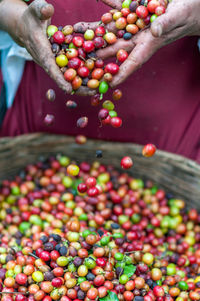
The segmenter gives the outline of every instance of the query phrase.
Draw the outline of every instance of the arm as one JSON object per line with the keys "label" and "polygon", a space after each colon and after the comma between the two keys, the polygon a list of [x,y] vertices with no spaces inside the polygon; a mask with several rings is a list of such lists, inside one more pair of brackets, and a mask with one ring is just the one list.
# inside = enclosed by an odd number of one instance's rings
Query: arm
{"label": "arm", "polygon": [[[14,1],[8,0],[0,0],[0,30],[2,30],[7,31],[12,37],[12,30],[13,32],[16,28],[16,21],[21,17],[23,13],[27,8],[27,6],[25,2],[18,0],[12,0]],[[11,15],[12,17],[12,18],[10,17]]]}
{"label": "arm", "polygon": [[[0,5],[0,29],[8,32],[14,40],[17,43],[21,46],[26,48],[36,62],[43,67],[52,78],[56,80],[59,86],[64,90],[69,93],[71,92],[71,88],[69,84],[64,81],[62,74],[57,66],[56,66],[54,57],[51,51],[50,45],[46,37],[45,32],[46,27],[48,19],[53,15],[54,11],[53,7],[44,1],[37,1],[29,6],[23,1],[19,0],[1,0]],[[46,57],[48,59],[44,59],[44,52]]]}
{"label": "arm", "polygon": [[[8,32],[14,40],[17,43],[21,46],[26,48],[33,58],[35,62],[39,64],[49,75],[51,77],[55,80],[59,87],[67,93],[71,93],[72,89],[71,84],[65,81],[62,73],[58,67],[55,62],[55,58],[51,50],[51,46],[48,40],[46,35],[46,31],[47,25],[54,12],[54,9],[52,5],[47,3],[45,0],[35,0],[28,6],[24,1],[20,0],[0,0],[0,29]],[[85,87],[81,87],[78,91],[77,89],[78,94],[84,95],[93,94],[94,92]]]}

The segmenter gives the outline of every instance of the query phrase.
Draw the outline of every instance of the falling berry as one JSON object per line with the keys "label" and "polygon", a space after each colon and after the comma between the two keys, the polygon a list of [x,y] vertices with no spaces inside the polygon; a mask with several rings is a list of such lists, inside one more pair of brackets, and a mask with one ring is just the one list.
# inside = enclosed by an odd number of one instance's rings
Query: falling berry
{"label": "falling berry", "polygon": [[103,156],[103,155],[101,150],[97,150],[96,153],[96,158],[102,158]]}
{"label": "falling berry", "polygon": [[53,89],[49,89],[46,93],[46,97],[48,100],[53,102],[55,99],[56,95],[54,90]]}
{"label": "falling berry", "polygon": [[101,120],[102,120],[106,119],[109,114],[109,111],[106,109],[101,109],[98,114],[98,118]]}
{"label": "falling berry", "polygon": [[82,135],[77,135],[75,139],[75,142],[78,144],[84,144],[88,141],[87,140],[86,136]]}
{"label": "falling berry", "polygon": [[77,103],[74,101],[70,100],[66,102],[66,106],[71,109],[73,109],[77,107]]}
{"label": "falling berry", "polygon": [[112,117],[110,122],[112,126],[116,128],[121,127],[122,123],[122,119],[118,117]]}
{"label": "falling berry", "polygon": [[114,101],[121,99],[122,95],[122,91],[120,89],[116,89],[115,91],[114,89],[112,96],[113,100],[116,100]]}
{"label": "falling berry", "polygon": [[88,122],[88,118],[86,117],[82,117],[78,119],[77,122],[77,127],[81,128],[85,128],[87,126]]}
{"label": "falling berry", "polygon": [[55,119],[54,115],[48,114],[47,114],[44,119],[44,123],[48,126],[52,125],[53,124]]}
{"label": "falling berry", "polygon": [[142,152],[143,156],[146,157],[150,157],[154,155],[156,151],[156,146],[153,144],[146,144],[143,149]]}
{"label": "falling berry", "polygon": [[109,125],[111,121],[111,116],[109,115],[105,118],[107,119],[105,119],[100,122],[104,125]]}
{"label": "falling berry", "polygon": [[98,106],[99,105],[101,101],[100,96],[100,94],[95,94],[95,95],[91,97],[91,105],[94,106]]}

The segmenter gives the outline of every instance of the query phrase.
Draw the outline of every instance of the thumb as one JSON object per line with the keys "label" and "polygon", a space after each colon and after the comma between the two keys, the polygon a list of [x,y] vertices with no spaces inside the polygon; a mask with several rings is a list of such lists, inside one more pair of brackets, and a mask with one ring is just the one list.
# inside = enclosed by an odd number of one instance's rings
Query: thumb
{"label": "thumb", "polygon": [[160,37],[177,28],[181,26],[183,21],[179,14],[177,14],[177,10],[175,9],[170,9],[166,11],[166,13],[158,17],[151,25],[151,31],[153,36],[156,37]]}
{"label": "thumb", "polygon": [[74,27],[74,31],[80,33],[85,33],[86,30],[89,29],[95,30],[99,25],[101,23],[97,22],[80,22],[76,23],[73,27]]}
{"label": "thumb", "polygon": [[52,5],[48,3],[44,0],[36,0],[32,2],[29,7],[30,11],[38,18],[41,20],[49,20],[47,19],[51,18],[54,13],[54,9],[53,5]]}

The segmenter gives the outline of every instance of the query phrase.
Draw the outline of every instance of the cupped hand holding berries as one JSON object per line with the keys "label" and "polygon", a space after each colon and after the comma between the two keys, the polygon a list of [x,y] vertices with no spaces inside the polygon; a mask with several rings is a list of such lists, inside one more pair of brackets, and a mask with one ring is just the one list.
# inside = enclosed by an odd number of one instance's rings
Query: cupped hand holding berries
{"label": "cupped hand holding berries", "polygon": [[[127,48],[131,47],[131,42],[134,46],[133,45],[133,49],[128,58],[121,66],[118,74],[114,78],[111,85],[116,86],[121,83],[140,67],[160,48],[164,46],[185,36],[200,35],[200,21],[199,17],[200,11],[200,0],[173,0],[168,6],[165,14],[160,16],[152,23],[150,28],[147,29],[136,34],[136,36],[128,43]],[[121,48],[118,44],[114,45],[116,51]]]}
{"label": "cupped hand holding berries", "polygon": [[[200,35],[200,21],[199,17],[200,11],[200,0],[174,0],[169,3],[165,13],[160,16],[152,22],[151,26],[136,33],[130,40],[126,41],[124,39],[120,39],[114,44],[103,49],[97,51],[97,56],[104,59],[115,56],[120,49],[124,49],[130,53],[129,57],[125,61],[120,67],[118,74],[114,76],[110,86],[114,87],[125,81],[128,77],[145,63],[157,50],[166,45],[185,36],[196,35]],[[120,9],[123,1],[105,0],[101,0],[113,8]],[[114,21],[107,25],[109,30],[116,30]],[[79,27],[90,27],[90,23],[79,23]],[[92,27],[95,28],[96,24],[92,22]]]}
{"label": "cupped hand holding berries", "polygon": [[[49,4],[44,0],[34,0],[28,7],[24,2],[20,0],[10,1],[12,0],[8,0],[2,2],[0,10],[0,28],[8,32],[16,42],[21,46],[26,48],[31,55],[35,62],[41,66],[55,81],[61,89],[68,93],[72,92],[72,85],[65,80],[62,73],[56,63],[55,58],[52,52],[50,43],[47,38],[46,32],[47,26],[51,18],[54,13],[54,7],[50,4]],[[93,95],[95,91],[91,91],[86,87],[82,87],[76,91],[77,94],[86,95]]]}

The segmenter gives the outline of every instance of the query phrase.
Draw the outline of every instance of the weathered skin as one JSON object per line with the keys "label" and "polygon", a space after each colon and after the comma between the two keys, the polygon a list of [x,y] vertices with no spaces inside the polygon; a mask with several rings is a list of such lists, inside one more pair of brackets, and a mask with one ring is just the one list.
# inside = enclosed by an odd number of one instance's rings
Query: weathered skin
{"label": "weathered skin", "polygon": [[[97,52],[98,56],[105,58],[115,56],[117,51],[122,48],[127,50],[130,54],[127,60],[120,66],[120,70],[113,80],[110,86],[114,87],[121,83],[148,60],[157,50],[165,45],[185,36],[192,35],[200,35],[200,0],[173,0],[169,5],[165,14],[156,19],[150,27],[137,33],[137,35],[128,41],[120,39],[113,45]],[[46,29],[54,12],[53,6],[44,0],[36,0],[29,6],[21,0],[0,0],[0,29],[7,31],[18,44],[26,48],[33,58],[35,62],[39,64],[57,83],[59,87],[67,93],[71,93],[72,89],[71,85],[65,81],[61,72],[55,62],[55,58],[51,50],[50,44],[46,36]],[[75,31],[84,32],[87,28],[96,28],[99,22],[89,23],[80,22],[75,25]],[[120,9],[122,0],[100,0],[110,7]],[[83,95],[91,95],[96,92],[85,87],[81,87],[76,93]],[[114,22],[107,26],[107,30],[115,31]]]}
{"label": "weathered skin", "polygon": [[[173,0],[168,6],[166,13],[156,19],[149,28],[141,31],[129,41],[125,41],[122,39],[118,40],[114,45],[98,51],[98,56],[105,58],[115,56],[117,51],[122,48],[131,53],[128,58],[120,67],[120,71],[114,78],[111,84],[112,88],[121,83],[148,60],[158,49],[174,41],[186,36],[196,35],[200,35],[200,0]],[[122,1],[120,0],[101,0],[105,3],[114,8],[120,9]],[[90,27],[95,28],[98,23],[86,23],[81,22],[75,26],[76,30],[82,26],[82,30]],[[109,25],[112,29],[114,25],[113,23]]]}
{"label": "weathered skin", "polygon": [[[32,2],[29,6],[21,0],[1,0],[0,5],[0,29],[7,31],[18,44],[26,48],[33,58],[35,62],[39,64],[56,82],[60,88],[64,90],[68,94],[72,92],[71,84],[65,81],[62,73],[58,67],[55,62],[55,58],[51,50],[50,44],[46,36],[46,29],[54,12],[54,7],[50,4],[49,4],[44,0],[36,0]],[[96,92],[85,87],[81,87],[76,93],[82,95],[92,95]]]}

